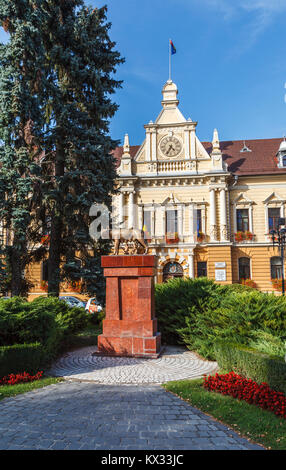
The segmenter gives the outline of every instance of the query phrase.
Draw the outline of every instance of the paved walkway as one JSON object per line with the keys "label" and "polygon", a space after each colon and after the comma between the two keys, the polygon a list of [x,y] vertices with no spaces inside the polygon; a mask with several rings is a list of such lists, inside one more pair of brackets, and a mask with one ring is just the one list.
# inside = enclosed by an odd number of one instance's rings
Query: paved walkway
{"label": "paved walkway", "polygon": [[94,383],[76,382],[69,381],[53,385],[11,398],[0,401],[0,449],[27,449],[32,450],[36,449],[105,450],[132,450],[136,449],[149,450],[212,450],[225,449],[230,450],[259,449],[261,448],[239,437],[236,433],[205,415],[177,397],[167,392],[158,385],[103,385]]}
{"label": "paved walkway", "polygon": [[57,362],[49,372],[51,375],[105,384],[160,384],[170,381],[201,377],[205,374],[211,374],[218,368],[215,362],[204,361],[198,358],[198,356],[182,347],[169,347],[165,348],[164,353],[157,359],[144,359],[117,357],[100,357],[93,355],[97,348],[95,347],[89,347],[80,349],[65,355]]}

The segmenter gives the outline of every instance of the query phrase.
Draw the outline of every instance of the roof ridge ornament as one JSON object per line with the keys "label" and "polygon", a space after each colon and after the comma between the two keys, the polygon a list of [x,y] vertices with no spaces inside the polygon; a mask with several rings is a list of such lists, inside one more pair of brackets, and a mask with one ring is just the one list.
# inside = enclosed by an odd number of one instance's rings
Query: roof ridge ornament
{"label": "roof ridge ornament", "polygon": [[252,151],[248,146],[247,148],[246,142],[244,139],[244,146],[240,151],[241,153],[248,152],[252,152]]}

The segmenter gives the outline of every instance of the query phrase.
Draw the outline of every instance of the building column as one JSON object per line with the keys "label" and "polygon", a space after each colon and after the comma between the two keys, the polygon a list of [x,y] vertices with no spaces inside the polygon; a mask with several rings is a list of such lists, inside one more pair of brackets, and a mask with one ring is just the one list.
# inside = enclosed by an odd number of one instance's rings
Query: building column
{"label": "building column", "polygon": [[253,232],[253,207],[250,203],[249,210],[249,230],[252,234]]}
{"label": "building column", "polygon": [[194,255],[193,251],[190,251],[189,255],[188,256],[189,273],[189,278],[194,279],[195,275],[194,274]]}
{"label": "building column", "polygon": [[156,208],[152,207],[151,212],[151,238],[153,239],[155,236],[155,209]]}
{"label": "building column", "polygon": [[132,190],[129,194],[128,209],[128,228],[134,228],[134,193]]}
{"label": "building column", "polygon": [[189,130],[186,130],[185,133],[185,159],[188,160],[190,159],[190,134]]}
{"label": "building column", "polygon": [[183,237],[183,206],[178,206],[178,234],[179,238]]}
{"label": "building column", "polygon": [[220,237],[221,241],[227,241],[227,218],[226,199],[226,191],[225,189],[221,189],[220,194]]}
{"label": "building column", "polygon": [[138,229],[141,230],[143,229],[143,206],[138,206]]}
{"label": "building column", "polygon": [[196,134],[194,129],[192,130],[191,131],[191,159],[194,160],[195,160],[196,156]]}
{"label": "building column", "polygon": [[156,161],[157,154],[156,156],[157,149],[157,140],[156,131],[154,130],[151,134],[151,140],[152,156],[152,161]]}
{"label": "building column", "polygon": [[217,241],[217,236],[216,217],[216,194],[215,189],[211,189],[210,192],[210,238],[211,242],[216,241]]}
{"label": "building column", "polygon": [[161,209],[162,213],[161,221],[162,225],[162,237],[165,237],[166,235],[166,208],[164,205]]}
{"label": "building column", "polygon": [[190,204],[189,207],[189,228],[190,242],[193,243],[194,243],[194,204]]}
{"label": "building column", "polygon": [[146,161],[151,161],[151,136],[150,131],[147,130],[146,133]]}
{"label": "building column", "polygon": [[119,199],[118,216],[118,223],[120,228],[122,227],[124,220],[124,193],[122,192],[121,191],[118,197]]}

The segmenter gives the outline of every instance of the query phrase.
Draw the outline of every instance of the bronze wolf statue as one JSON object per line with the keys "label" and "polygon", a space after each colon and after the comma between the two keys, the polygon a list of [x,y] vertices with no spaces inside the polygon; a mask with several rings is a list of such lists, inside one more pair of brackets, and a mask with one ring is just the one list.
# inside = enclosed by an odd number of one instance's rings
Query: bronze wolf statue
{"label": "bronze wolf statue", "polygon": [[118,255],[119,253],[120,246],[123,245],[123,250],[124,254],[129,254],[129,244],[133,245],[133,254],[138,253],[140,247],[144,249],[144,254],[147,254],[148,250],[147,242],[144,238],[144,234],[143,230],[136,229],[132,228],[128,229],[120,228],[115,228],[117,229],[110,230],[109,233],[110,238],[114,241],[114,255]]}

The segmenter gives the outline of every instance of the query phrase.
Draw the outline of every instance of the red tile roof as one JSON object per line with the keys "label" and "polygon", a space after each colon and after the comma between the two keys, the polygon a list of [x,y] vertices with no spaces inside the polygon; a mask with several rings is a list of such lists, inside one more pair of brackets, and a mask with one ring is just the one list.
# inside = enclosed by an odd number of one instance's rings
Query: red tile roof
{"label": "red tile roof", "polygon": [[[246,140],[245,144],[252,152],[240,152],[244,146],[244,140],[234,141],[221,141],[220,145],[223,155],[223,160],[227,163],[229,172],[239,175],[252,175],[275,174],[286,174],[286,169],[277,168],[277,153],[283,138],[277,138],[273,139]],[[114,151],[114,155],[118,166],[119,166],[123,151],[123,147],[119,147]],[[209,154],[212,152],[212,142],[201,142]],[[131,157],[134,158],[140,146],[131,146],[130,151]]]}

